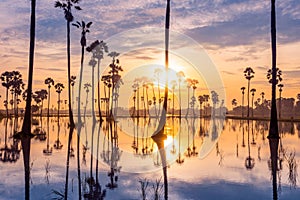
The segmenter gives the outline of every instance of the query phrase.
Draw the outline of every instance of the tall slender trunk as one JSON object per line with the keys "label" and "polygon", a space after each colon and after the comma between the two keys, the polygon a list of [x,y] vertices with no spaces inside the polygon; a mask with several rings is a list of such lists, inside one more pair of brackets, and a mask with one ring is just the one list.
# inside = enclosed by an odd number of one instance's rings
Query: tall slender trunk
{"label": "tall slender trunk", "polygon": [[244,116],[244,92],[242,95],[242,119]]}
{"label": "tall slender trunk", "polygon": [[[71,71],[71,66],[70,49],[70,22],[71,21],[67,20],[67,51],[68,69],[68,99],[69,119],[70,127],[74,128],[75,126],[73,116],[71,104]],[[68,9],[71,11],[70,5],[68,5]]]}
{"label": "tall slender trunk", "polygon": [[189,105],[190,101],[189,103],[190,97],[190,87],[188,87],[188,103],[187,112],[185,117],[187,118],[189,114]]}
{"label": "tall slender trunk", "polygon": [[34,59],[35,37],[35,18],[36,0],[32,0],[31,3],[31,9],[30,30],[30,39],[29,60],[28,81],[27,97],[26,101],[25,114],[21,133],[22,135],[21,143],[23,151],[23,158],[25,174],[25,199],[28,200],[30,199],[30,155],[31,133],[31,102],[32,94],[31,96],[32,90],[33,71]]}
{"label": "tall slender trunk", "polygon": [[101,110],[100,93],[100,65],[101,59],[98,59],[98,63],[97,74],[97,81],[98,89],[97,94],[98,92],[98,98],[97,96],[98,100],[98,110],[100,121],[100,123],[103,122],[102,114]]}
{"label": "tall slender trunk", "polygon": [[179,89],[178,87],[179,91],[179,116],[181,119],[181,92],[180,81],[179,83]]}
{"label": "tall slender trunk", "polygon": [[48,95],[49,93],[48,98],[48,103],[47,114],[47,118],[49,118],[50,113],[49,109],[50,105],[50,96],[51,98],[50,91],[50,87],[48,87]]}
{"label": "tall slender trunk", "polygon": [[6,117],[8,118],[9,117],[8,108],[8,88],[6,88],[6,107],[5,105],[6,109]]}
{"label": "tall slender trunk", "polygon": [[95,89],[93,88],[95,88],[94,84],[95,86],[94,81],[94,66],[92,66],[92,115],[93,123],[94,123],[96,122],[95,109],[94,110],[95,104],[95,96],[94,98],[95,94]]}
{"label": "tall slender trunk", "polygon": [[247,103],[248,106],[247,107],[247,118],[249,118],[250,114],[250,110],[249,106],[250,102],[250,78],[248,81],[248,85],[247,100],[248,105]]}
{"label": "tall slender trunk", "polygon": [[80,112],[81,108],[81,93],[82,81],[83,71],[84,55],[84,46],[82,46],[81,51],[81,62],[80,73],[79,82],[78,95],[77,110],[78,126],[81,126],[82,124],[81,115],[80,117],[81,110]]}
{"label": "tall slender trunk", "polygon": [[271,110],[271,116],[269,133],[268,138],[279,138],[278,127],[277,113],[276,102],[276,77],[277,73],[276,68],[276,21],[275,4],[275,0],[271,0],[271,37],[272,57],[272,91]]}
{"label": "tall slender trunk", "polygon": [[80,138],[81,130],[82,126],[78,126],[77,139],[77,174],[78,178],[77,176],[78,180],[78,199],[81,200],[81,177],[80,162]]}
{"label": "tall slender trunk", "polygon": [[166,120],[167,103],[168,99],[168,81],[169,51],[169,37],[170,17],[170,0],[167,0],[166,13],[165,34],[165,67],[166,79],[165,86],[164,99],[162,112],[159,123],[158,127],[154,134],[157,134],[152,136],[153,140],[156,142],[159,149],[162,161],[163,167],[164,187],[164,199],[167,200],[168,198],[168,187],[167,170],[166,159],[165,150],[163,147],[164,144],[163,141],[166,137],[164,133],[164,131]]}

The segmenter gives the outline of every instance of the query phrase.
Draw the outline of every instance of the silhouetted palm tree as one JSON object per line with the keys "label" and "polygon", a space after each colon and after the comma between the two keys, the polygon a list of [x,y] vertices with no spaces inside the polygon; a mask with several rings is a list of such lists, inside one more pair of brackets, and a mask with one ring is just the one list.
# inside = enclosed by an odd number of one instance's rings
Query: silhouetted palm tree
{"label": "silhouetted palm tree", "polygon": [[202,104],[203,104],[205,100],[203,95],[199,95],[198,97],[199,105],[200,103],[199,112],[199,118],[203,117],[202,116]]}
{"label": "silhouetted palm tree", "polygon": [[81,47],[81,58],[80,73],[79,80],[78,97],[77,108],[78,126],[81,126],[82,124],[81,118],[80,115],[81,97],[81,90],[82,82],[83,68],[84,58],[84,54],[86,43],[86,33],[90,32],[89,29],[90,25],[91,27],[92,22],[87,23],[87,25],[83,20],[81,24],[78,20],[76,23],[72,23],[72,25],[80,29],[81,29],[81,37],[80,41]]}
{"label": "silhouetted palm tree", "polygon": [[[74,105],[74,88],[76,80],[75,82],[76,78],[76,76],[72,75],[70,80],[71,82],[70,83],[72,90],[72,109]],[[68,100],[65,100],[65,104],[67,101]]]}
{"label": "silhouetted palm tree", "polygon": [[196,102],[195,91],[197,88],[197,84],[200,82],[196,79],[192,79],[191,82],[191,86],[193,90],[193,95],[191,99],[191,104],[193,111],[193,117],[195,117],[195,104]]}
{"label": "silhouetted palm tree", "polygon": [[[98,109],[99,117],[101,122],[103,121],[102,117],[100,99],[100,65],[101,61],[104,57],[104,52],[107,53],[108,53],[108,47],[106,43],[102,41],[99,42],[98,40],[91,44],[89,51],[91,49],[94,58],[97,59],[97,78],[98,88],[97,92],[98,104]],[[92,46],[96,44],[96,46],[94,47]]]}
{"label": "silhouetted palm tree", "polygon": [[237,107],[237,100],[236,99],[232,99],[232,103],[231,101],[232,105],[232,108],[233,110],[236,105]]}
{"label": "silhouetted palm tree", "polygon": [[212,113],[213,117],[215,117],[215,113],[216,105],[219,101],[219,94],[218,96],[217,92],[213,91],[211,91],[211,97],[213,105],[213,115]]}
{"label": "silhouetted palm tree", "polygon": [[264,100],[265,94],[266,93],[262,92],[260,93],[262,102],[263,105],[265,98]]}
{"label": "silhouetted palm tree", "polygon": [[[112,62],[109,66],[110,70],[109,73],[111,77],[112,89],[111,105],[110,116],[111,117],[114,115],[112,114],[116,115],[116,113],[118,105],[119,89],[121,84],[123,84],[120,74],[119,73],[124,70],[123,69],[119,63],[120,63],[118,58],[117,60],[118,55],[119,57],[119,53],[115,52],[111,52],[107,55],[111,57],[112,57]],[[114,109],[114,114],[113,112]]]}
{"label": "silhouetted palm tree", "polygon": [[50,112],[49,114],[50,101],[51,96],[50,93],[51,84],[53,87],[54,83],[54,80],[50,77],[49,77],[45,79],[45,84],[49,85],[48,86],[48,95],[49,93],[48,101],[47,116],[49,119]]}
{"label": "silhouetted palm tree", "polygon": [[282,94],[282,89],[284,85],[282,84],[278,84],[279,92],[279,120],[281,117],[281,108]]}
{"label": "silhouetted palm tree", "polygon": [[254,106],[254,97],[256,90],[255,88],[252,88],[250,91],[252,95],[252,116],[253,118]]}
{"label": "silhouetted palm tree", "polygon": [[58,94],[58,102],[57,100],[58,105],[58,109],[57,114],[58,120],[59,122],[60,112],[60,104],[61,100],[60,99],[60,95],[63,89],[64,89],[64,85],[61,83],[56,83],[54,87],[55,87],[56,91]]}
{"label": "silhouetted palm tree", "polygon": [[46,90],[42,89],[40,90],[35,92],[35,94],[36,94],[39,99],[40,97],[41,102],[40,115],[40,117],[42,117],[43,103],[44,100],[47,99],[48,93]]}
{"label": "silhouetted palm tree", "polygon": [[204,111],[206,112],[204,112],[206,116],[207,114],[208,100],[210,99],[209,95],[205,94],[203,95],[204,101],[206,104],[204,107]]}
{"label": "silhouetted palm tree", "polygon": [[86,115],[86,111],[88,102],[88,98],[89,88],[92,87],[90,83],[85,83],[84,86],[84,88],[86,92],[86,100],[84,110],[84,119]]}
{"label": "silhouetted palm tree", "polygon": [[244,71],[244,75],[245,77],[248,81],[248,90],[247,97],[248,107],[247,112],[247,116],[248,118],[250,114],[249,111],[249,106],[250,102],[249,97],[250,99],[249,95],[250,97],[250,81],[253,77],[254,79],[254,73],[255,73],[251,67],[247,67]]}
{"label": "silhouetted palm tree", "polygon": [[[73,20],[74,18],[72,12],[73,5],[76,10],[82,10],[79,6],[75,6],[75,4],[77,4],[81,1],[79,0],[64,0],[63,2],[57,1],[55,3],[54,7],[57,8],[63,9],[66,21],[67,21],[67,56],[68,66],[67,64],[68,72],[68,89],[69,111],[69,115],[70,127],[74,128],[75,124],[74,123],[73,115],[71,105],[71,67],[70,48],[70,24]],[[64,197],[67,198],[67,196]]]}
{"label": "silhouetted palm tree", "polygon": [[5,71],[5,72],[1,74],[1,76],[2,86],[6,88],[6,98],[4,102],[4,105],[6,109],[6,115],[7,119],[9,117],[8,110],[8,93],[9,89],[11,86],[12,73],[7,71]]}

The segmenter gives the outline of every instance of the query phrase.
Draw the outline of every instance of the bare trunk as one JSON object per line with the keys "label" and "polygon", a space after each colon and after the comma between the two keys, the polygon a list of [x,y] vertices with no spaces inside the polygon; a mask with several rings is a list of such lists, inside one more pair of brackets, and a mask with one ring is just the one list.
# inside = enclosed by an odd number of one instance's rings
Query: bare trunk
{"label": "bare trunk", "polygon": [[276,102],[276,77],[277,73],[276,68],[276,23],[275,4],[275,0],[271,0],[271,31],[272,59],[272,97],[271,104],[272,102],[271,109],[271,116],[269,133],[268,138],[279,138],[278,127],[277,113]]}

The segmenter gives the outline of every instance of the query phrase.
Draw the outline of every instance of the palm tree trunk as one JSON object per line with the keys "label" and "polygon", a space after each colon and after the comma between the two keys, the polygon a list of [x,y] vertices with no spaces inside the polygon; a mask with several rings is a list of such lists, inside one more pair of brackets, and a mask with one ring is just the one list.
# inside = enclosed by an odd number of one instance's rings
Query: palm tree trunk
{"label": "palm tree trunk", "polygon": [[98,62],[97,75],[98,91],[97,90],[98,94],[98,98],[97,96],[98,100],[98,110],[100,121],[100,123],[103,122],[101,110],[100,93],[100,59],[98,59]]}
{"label": "palm tree trunk", "polygon": [[248,80],[248,87],[247,100],[247,104],[248,102],[247,106],[248,104],[247,109],[247,118],[249,118],[250,114],[250,110],[249,106],[250,102],[250,93],[249,95],[250,91],[250,80]]}
{"label": "palm tree trunk", "polygon": [[77,174],[78,178],[77,176],[78,180],[78,196],[79,200],[81,200],[81,179],[80,164],[80,138],[81,130],[82,126],[78,126],[77,141]]}
{"label": "palm tree trunk", "polygon": [[28,82],[27,97],[26,101],[25,114],[21,132],[22,136],[21,143],[23,151],[23,158],[25,174],[25,199],[28,200],[30,199],[30,155],[31,133],[31,95],[32,91],[33,69],[34,59],[35,37],[35,18],[36,0],[32,0],[31,2],[31,6],[30,37],[29,61]]}
{"label": "palm tree trunk", "polygon": [[94,82],[94,66],[92,66],[92,115],[93,123],[97,122],[96,121],[95,110],[94,111],[95,103],[95,99],[94,95],[95,97]]}
{"label": "palm tree trunk", "polygon": [[81,92],[82,82],[83,70],[84,54],[84,46],[82,46],[81,53],[81,64],[80,71],[79,84],[78,93],[79,91],[78,97],[77,108],[78,112],[77,110],[78,123],[77,121],[79,127],[80,126],[81,126],[82,123],[80,114],[81,110],[80,112],[81,106]]}
{"label": "palm tree trunk", "polygon": [[9,117],[8,108],[8,88],[6,88],[6,117],[8,118]]}
{"label": "palm tree trunk", "polygon": [[50,87],[48,87],[48,95],[49,93],[48,98],[48,103],[47,114],[47,118],[49,118],[50,112],[49,114],[50,110],[49,112],[50,102]]}
{"label": "palm tree trunk", "polygon": [[276,77],[277,73],[276,68],[276,21],[275,4],[275,0],[271,0],[271,31],[272,59],[272,99],[271,104],[272,102],[271,109],[271,116],[269,133],[268,138],[279,138],[278,127],[277,113],[276,102]]}
{"label": "palm tree trunk", "polygon": [[[69,113],[69,117],[70,127],[75,127],[73,116],[71,105],[71,74],[70,70],[71,66],[70,61],[71,63],[70,56],[70,22],[71,21],[67,20],[67,52],[68,68],[68,98],[69,106],[68,104]],[[69,9],[71,9],[70,7]]]}

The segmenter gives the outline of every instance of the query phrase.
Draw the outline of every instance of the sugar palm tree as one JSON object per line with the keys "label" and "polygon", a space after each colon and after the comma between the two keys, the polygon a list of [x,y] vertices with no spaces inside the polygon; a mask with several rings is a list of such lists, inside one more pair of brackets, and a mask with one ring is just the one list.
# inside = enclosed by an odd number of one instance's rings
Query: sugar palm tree
{"label": "sugar palm tree", "polygon": [[248,81],[248,90],[247,97],[248,107],[247,112],[247,116],[248,118],[250,114],[249,113],[249,106],[250,100],[249,101],[250,96],[249,98],[250,94],[250,82],[253,77],[254,79],[254,73],[255,73],[251,67],[247,67],[244,71],[244,76]]}
{"label": "sugar palm tree", "polygon": [[206,109],[208,105],[208,102],[210,98],[210,96],[206,94],[203,95],[203,96],[205,104],[206,104],[204,107],[204,112],[205,110],[204,114],[207,115],[207,109]]}
{"label": "sugar palm tree", "polygon": [[198,97],[199,105],[200,103],[199,112],[199,118],[203,117],[202,116],[202,104],[203,104],[205,100],[203,95],[199,95]]}
{"label": "sugar palm tree", "polygon": [[86,33],[88,33],[90,32],[89,29],[92,24],[92,22],[87,23],[87,25],[83,20],[81,23],[78,21],[75,23],[73,23],[71,24],[79,29],[81,29],[81,37],[80,41],[81,47],[81,58],[80,73],[79,80],[78,95],[77,110],[78,122],[78,126],[81,126],[82,124],[82,123],[80,115],[81,97],[82,78],[83,72],[84,54],[86,43]]}
{"label": "sugar palm tree", "polygon": [[48,95],[49,93],[48,97],[48,101],[47,114],[48,119],[50,114],[49,111],[50,104],[51,92],[50,94],[51,90],[50,92],[51,86],[52,85],[53,87],[54,83],[54,80],[50,77],[49,77],[45,79],[45,84],[48,85]]}
{"label": "sugar palm tree", "polygon": [[242,117],[244,117],[244,99],[245,87],[241,87],[242,95]]}
{"label": "sugar palm tree", "polygon": [[60,97],[61,93],[64,88],[64,85],[61,83],[56,83],[54,87],[55,87],[55,89],[58,94],[58,102],[57,100],[58,106],[58,111],[57,112],[58,120],[59,122],[60,110],[60,101],[61,103]]}
{"label": "sugar palm tree", "polygon": [[178,71],[180,72],[176,72],[178,73],[176,74],[178,79],[178,84],[179,98],[179,116],[181,119],[181,82],[182,80],[185,76],[183,71]]}
{"label": "sugar palm tree", "polygon": [[2,86],[6,88],[6,98],[4,102],[4,105],[6,109],[6,115],[7,119],[9,115],[8,112],[8,92],[11,86],[12,73],[7,71],[5,71],[5,72],[1,74],[1,76]]}
{"label": "sugar palm tree", "polygon": [[211,97],[213,105],[213,119],[215,117],[215,113],[216,105],[219,101],[219,96],[217,92],[213,91],[211,91]]}
{"label": "sugar palm tree", "polygon": [[62,2],[58,1],[56,1],[54,7],[62,9],[64,11],[65,19],[67,22],[67,59],[68,65],[67,63],[68,75],[68,87],[69,113],[69,117],[70,127],[73,128],[75,127],[73,116],[71,105],[71,67],[70,48],[70,25],[74,18],[72,12],[73,5],[76,10],[82,10],[79,6],[75,6],[81,1],[79,0],[62,0]]}
{"label": "sugar palm tree", "polygon": [[279,120],[281,117],[281,108],[282,94],[282,88],[285,86],[282,84],[278,84],[279,92]]}
{"label": "sugar palm tree", "polygon": [[47,100],[48,94],[47,90],[43,89],[39,90],[34,93],[39,97],[41,101],[40,115],[42,118],[43,103],[43,102],[46,98]]}
{"label": "sugar palm tree", "polygon": [[252,95],[252,116],[253,118],[254,106],[254,97],[256,90],[255,88],[252,88],[250,91]]}
{"label": "sugar palm tree", "polygon": [[195,108],[194,110],[196,99],[195,95],[195,91],[197,88],[197,84],[200,82],[196,79],[192,79],[191,82],[191,86],[193,90],[193,94],[191,104],[193,107],[193,115],[195,118]]}
{"label": "sugar palm tree", "polygon": [[97,78],[98,88],[97,92],[98,104],[98,109],[99,117],[101,122],[103,121],[102,117],[100,101],[100,65],[101,61],[104,57],[104,53],[108,53],[108,47],[106,43],[102,41],[98,42],[100,41],[97,40],[90,46],[86,49],[89,51],[89,50],[92,51],[93,55],[94,58],[97,59]]}
{"label": "sugar palm tree", "polygon": [[236,99],[232,99],[232,103],[231,101],[232,105],[232,111],[236,105],[237,107],[237,100]]}
{"label": "sugar palm tree", "polygon": [[[72,109],[74,105],[74,87],[76,82],[75,79],[76,81],[76,76],[72,75],[71,78],[70,82],[71,80],[70,84],[72,89]],[[67,100],[64,101],[67,102]]]}
{"label": "sugar palm tree", "polygon": [[113,115],[113,109],[114,111],[114,115],[116,115],[116,112],[118,104],[118,95],[120,85],[122,82],[120,74],[119,73],[124,70],[123,69],[121,65],[119,65],[119,59],[116,58],[119,56],[119,53],[113,51],[108,54],[108,56],[112,57],[112,62],[109,66],[110,70],[109,73],[111,77],[112,89],[111,108],[110,113],[110,117],[114,116]]}

